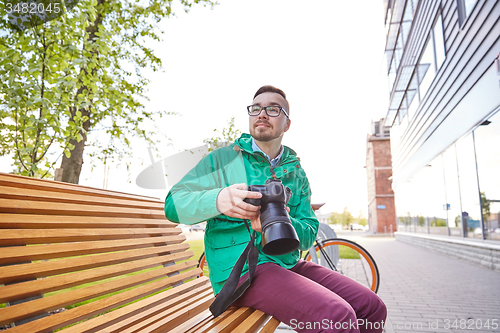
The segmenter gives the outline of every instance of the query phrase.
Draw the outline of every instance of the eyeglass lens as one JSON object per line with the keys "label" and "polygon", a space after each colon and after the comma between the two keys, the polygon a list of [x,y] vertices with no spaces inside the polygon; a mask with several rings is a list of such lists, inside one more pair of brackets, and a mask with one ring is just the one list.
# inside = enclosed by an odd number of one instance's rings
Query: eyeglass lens
{"label": "eyeglass lens", "polygon": [[262,109],[265,109],[265,111],[267,114],[267,115],[272,117],[274,116],[278,116],[280,112],[280,108],[277,106],[273,106],[263,107],[256,105],[254,105],[250,107],[250,115],[258,115],[260,114]]}

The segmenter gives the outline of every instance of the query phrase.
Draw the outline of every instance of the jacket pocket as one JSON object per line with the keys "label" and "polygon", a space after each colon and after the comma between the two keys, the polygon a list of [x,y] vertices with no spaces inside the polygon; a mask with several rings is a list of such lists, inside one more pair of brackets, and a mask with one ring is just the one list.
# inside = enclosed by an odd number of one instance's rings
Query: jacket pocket
{"label": "jacket pocket", "polygon": [[244,225],[243,226],[242,230],[230,230],[232,231],[221,229],[217,230],[218,228],[210,230],[209,234],[206,237],[206,256],[210,269],[210,279],[214,282],[221,282],[227,279],[236,262],[241,255],[250,240],[250,237]]}
{"label": "jacket pocket", "polygon": [[289,215],[292,217],[295,217],[298,207],[300,203],[300,196],[297,194],[292,194],[292,195],[287,205],[290,209]]}

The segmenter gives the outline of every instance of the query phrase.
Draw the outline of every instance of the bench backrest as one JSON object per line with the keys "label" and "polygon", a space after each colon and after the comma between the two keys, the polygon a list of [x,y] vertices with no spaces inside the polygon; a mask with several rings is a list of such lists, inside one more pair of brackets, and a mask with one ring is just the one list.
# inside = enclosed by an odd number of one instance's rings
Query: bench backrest
{"label": "bench backrest", "polygon": [[[213,297],[207,278],[197,278],[200,272],[187,243],[179,228],[164,218],[163,202],[155,198],[133,195],[70,184],[0,173],[0,326],[15,322],[9,332],[26,332],[49,331],[67,327],[64,332],[98,331],[105,328],[107,332],[133,330],[135,315],[137,321],[155,317],[155,307],[160,307],[180,294],[188,294],[192,290],[198,306],[207,306]],[[151,295],[155,295],[139,301],[125,309],[121,306]],[[67,326],[96,316],[95,318],[72,327]],[[50,311],[58,313],[47,316]],[[200,295],[200,285],[204,289]]]}

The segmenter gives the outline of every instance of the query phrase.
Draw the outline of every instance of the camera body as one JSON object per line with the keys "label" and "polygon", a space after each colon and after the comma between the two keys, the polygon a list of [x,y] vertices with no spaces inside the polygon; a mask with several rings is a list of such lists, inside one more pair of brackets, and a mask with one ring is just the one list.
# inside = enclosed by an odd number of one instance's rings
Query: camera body
{"label": "camera body", "polygon": [[264,185],[252,185],[248,186],[248,191],[260,192],[263,196],[259,199],[253,199],[247,198],[243,200],[250,204],[261,207],[262,241],[263,252],[268,255],[283,255],[291,252],[297,249],[300,243],[296,232],[291,223],[288,213],[286,209],[286,205],[292,195],[290,188],[284,186],[280,180],[274,179],[268,179]]}

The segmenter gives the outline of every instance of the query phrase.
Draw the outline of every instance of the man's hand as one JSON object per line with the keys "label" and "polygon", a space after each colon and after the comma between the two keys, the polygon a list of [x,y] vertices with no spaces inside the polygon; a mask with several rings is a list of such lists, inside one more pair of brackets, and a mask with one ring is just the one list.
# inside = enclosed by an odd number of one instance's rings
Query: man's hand
{"label": "man's hand", "polygon": [[[247,185],[243,183],[244,184],[237,184],[227,187],[220,191],[216,201],[218,211],[228,216],[243,219],[250,219],[251,221],[260,215],[260,206],[255,206],[242,201],[246,198],[252,198],[257,199],[262,197],[262,194],[258,192],[247,191]],[[252,226],[253,228],[253,221]]]}

